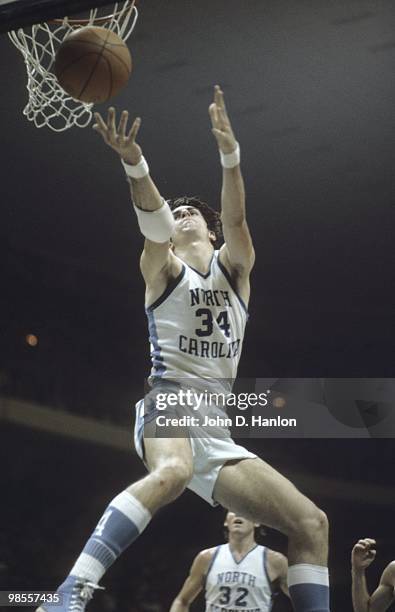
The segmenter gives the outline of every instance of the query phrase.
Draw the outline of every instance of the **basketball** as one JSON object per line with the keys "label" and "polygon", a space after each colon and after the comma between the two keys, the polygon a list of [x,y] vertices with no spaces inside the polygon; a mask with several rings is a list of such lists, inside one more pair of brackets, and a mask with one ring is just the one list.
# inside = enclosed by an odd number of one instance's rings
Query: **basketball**
{"label": "basketball", "polygon": [[127,84],[132,68],[132,59],[129,49],[121,38],[109,29],[99,27],[87,26],[73,32],[63,41],[56,54],[54,66],[54,72],[61,87],[73,98],[88,103],[96,103],[105,102],[114,96]]}

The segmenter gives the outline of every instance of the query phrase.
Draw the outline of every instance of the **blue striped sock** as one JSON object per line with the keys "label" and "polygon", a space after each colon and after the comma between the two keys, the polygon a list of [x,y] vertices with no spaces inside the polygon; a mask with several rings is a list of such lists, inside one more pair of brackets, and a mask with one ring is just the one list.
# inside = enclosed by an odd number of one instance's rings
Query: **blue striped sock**
{"label": "blue striped sock", "polygon": [[330,612],[329,603],[329,579],[328,570],[326,567],[307,564],[298,564],[289,567],[288,574],[288,583],[290,595],[294,608],[295,612]]}
{"label": "blue striped sock", "polygon": [[97,583],[105,572],[117,558],[141,533],[151,519],[151,513],[128,491],[124,491],[111,501],[72,569],[70,575],[81,577],[93,582]]}

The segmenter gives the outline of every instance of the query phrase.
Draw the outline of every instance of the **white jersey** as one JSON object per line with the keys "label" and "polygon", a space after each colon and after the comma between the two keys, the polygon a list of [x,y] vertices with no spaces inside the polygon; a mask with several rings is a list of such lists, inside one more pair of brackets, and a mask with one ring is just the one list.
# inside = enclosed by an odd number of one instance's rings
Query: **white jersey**
{"label": "white jersey", "polygon": [[270,612],[272,605],[273,593],[266,567],[266,559],[267,551],[266,547],[257,545],[239,561],[235,560],[228,544],[224,544],[217,548],[208,571],[206,579],[206,612]]}
{"label": "white jersey", "polygon": [[146,309],[148,319],[152,366],[150,380],[165,378],[178,381],[186,378],[207,379],[235,379],[241,351],[246,321],[248,317],[246,307],[232,286],[232,281],[227,271],[219,260],[217,250],[213,255],[208,273],[203,275],[183,262],[182,272],[166,289],[162,296]]}

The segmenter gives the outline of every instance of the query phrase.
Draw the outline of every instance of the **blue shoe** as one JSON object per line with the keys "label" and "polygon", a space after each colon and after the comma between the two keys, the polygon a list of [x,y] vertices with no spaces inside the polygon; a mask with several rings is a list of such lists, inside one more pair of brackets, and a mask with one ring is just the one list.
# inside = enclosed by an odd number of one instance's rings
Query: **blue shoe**
{"label": "blue shoe", "polygon": [[105,589],[85,579],[74,576],[68,576],[56,591],[61,597],[61,603],[47,603],[37,608],[36,612],[84,612],[86,605],[92,599],[95,589]]}

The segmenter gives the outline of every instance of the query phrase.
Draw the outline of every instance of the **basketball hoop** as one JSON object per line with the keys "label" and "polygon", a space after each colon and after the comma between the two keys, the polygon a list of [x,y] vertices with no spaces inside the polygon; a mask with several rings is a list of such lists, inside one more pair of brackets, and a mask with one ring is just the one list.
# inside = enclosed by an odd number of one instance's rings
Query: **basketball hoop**
{"label": "basketball hoop", "polygon": [[127,0],[120,3],[115,3],[113,13],[108,15],[100,15],[102,9],[91,9],[86,19],[72,19],[65,17],[9,32],[10,39],[23,55],[28,75],[28,81],[27,86],[29,98],[28,103],[22,113],[39,128],[46,126],[56,132],[62,132],[74,126],[83,128],[89,124],[92,118],[92,104],[85,103],[74,99],[60,86],[53,71],[56,53],[66,36],[76,29],[87,26],[99,26],[107,28],[116,33],[125,41],[129,38],[135,26],[138,16],[135,0]]}

